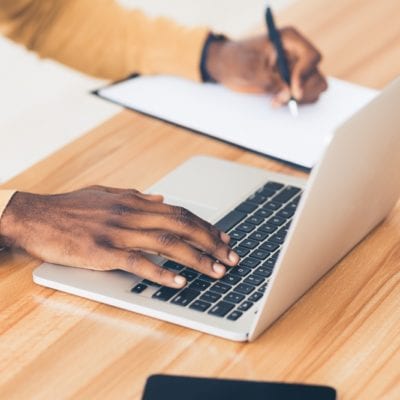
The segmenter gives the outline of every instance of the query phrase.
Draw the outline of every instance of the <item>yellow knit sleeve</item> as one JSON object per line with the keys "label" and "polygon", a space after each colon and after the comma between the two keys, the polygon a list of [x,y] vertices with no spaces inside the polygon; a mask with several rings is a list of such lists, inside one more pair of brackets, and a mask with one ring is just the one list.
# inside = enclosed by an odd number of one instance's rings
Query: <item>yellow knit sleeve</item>
{"label": "yellow knit sleeve", "polygon": [[171,74],[195,80],[201,80],[199,67],[202,49],[209,31],[207,28],[188,29],[166,18],[151,19],[138,10],[127,10],[113,0],[0,0],[0,28],[11,39],[38,53],[42,57],[51,58],[90,75],[113,80],[120,79],[132,73],[151,74]]}
{"label": "yellow knit sleeve", "polygon": [[4,211],[15,192],[16,191],[10,190],[0,190],[0,219]]}

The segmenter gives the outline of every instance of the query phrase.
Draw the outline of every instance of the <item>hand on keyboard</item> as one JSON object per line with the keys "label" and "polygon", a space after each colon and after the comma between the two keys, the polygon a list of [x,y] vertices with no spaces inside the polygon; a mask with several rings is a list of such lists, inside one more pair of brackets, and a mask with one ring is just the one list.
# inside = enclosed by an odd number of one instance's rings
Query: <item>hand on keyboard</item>
{"label": "hand on keyboard", "polygon": [[14,195],[3,215],[0,234],[8,244],[22,248],[34,256],[53,263],[99,270],[122,269],[165,286],[176,288],[183,287],[189,279],[173,271],[157,266],[146,257],[146,253],[157,254],[192,268],[212,278],[221,278],[226,273],[226,266],[234,266],[239,262],[239,256],[228,247],[229,236],[185,209],[164,204],[162,196],[143,194],[135,190],[116,189],[98,186],[94,186],[66,194],[54,195],[41,195],[19,192]]}

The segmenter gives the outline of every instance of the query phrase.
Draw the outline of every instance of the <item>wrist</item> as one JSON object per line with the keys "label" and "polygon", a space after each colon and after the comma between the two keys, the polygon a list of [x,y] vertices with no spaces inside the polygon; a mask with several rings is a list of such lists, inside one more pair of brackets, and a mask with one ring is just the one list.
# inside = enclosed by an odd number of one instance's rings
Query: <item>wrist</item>
{"label": "wrist", "polygon": [[221,54],[224,45],[228,40],[227,36],[221,35],[217,35],[210,33],[204,45],[201,60],[201,64],[200,68],[203,82],[220,82],[221,76],[220,66]]}

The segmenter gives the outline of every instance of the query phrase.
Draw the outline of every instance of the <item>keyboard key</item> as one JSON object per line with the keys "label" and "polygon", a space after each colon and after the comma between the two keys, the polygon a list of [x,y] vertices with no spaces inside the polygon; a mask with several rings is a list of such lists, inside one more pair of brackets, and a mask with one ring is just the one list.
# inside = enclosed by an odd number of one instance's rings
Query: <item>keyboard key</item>
{"label": "keyboard key", "polygon": [[255,225],[248,223],[241,223],[237,228],[237,230],[247,233],[248,233],[252,232],[255,228]]}
{"label": "keyboard key", "polygon": [[180,273],[180,275],[186,278],[189,283],[191,281],[198,277],[199,274],[196,272],[190,269],[186,269]]}
{"label": "keyboard key", "polygon": [[223,294],[230,290],[231,286],[224,283],[218,282],[214,284],[210,289],[211,290],[214,292],[221,293]]}
{"label": "keyboard key", "polygon": [[262,293],[265,293],[267,285],[266,287],[266,283],[265,285],[262,285],[262,286],[258,288],[258,291]]}
{"label": "keyboard key", "polygon": [[269,234],[264,232],[258,231],[254,231],[249,237],[249,238],[254,240],[261,241],[265,240],[268,235]]}
{"label": "keyboard key", "polygon": [[219,280],[224,283],[226,283],[232,285],[236,285],[241,279],[242,278],[236,275],[228,274]]}
{"label": "keyboard key", "polygon": [[261,195],[267,198],[269,198],[276,194],[276,190],[272,190],[266,187],[263,187],[257,191],[257,194]]}
{"label": "keyboard key", "polygon": [[255,273],[262,276],[266,278],[272,275],[272,269],[265,266],[259,266],[255,271]]}
{"label": "keyboard key", "polygon": [[279,226],[283,225],[286,221],[285,219],[277,216],[273,216],[266,222],[273,225]]}
{"label": "keyboard key", "polygon": [[244,281],[244,282],[252,285],[257,286],[264,282],[265,280],[265,278],[261,276],[253,275],[249,275]]}
{"label": "keyboard key", "polygon": [[225,296],[224,299],[226,301],[230,301],[228,302],[234,303],[236,304],[241,302],[245,297],[243,294],[238,293],[234,292],[231,292]]}
{"label": "keyboard key", "polygon": [[249,297],[249,301],[255,302],[262,298],[263,294],[264,293],[256,292],[254,293]]}
{"label": "keyboard key", "polygon": [[199,291],[188,288],[186,288],[175,297],[172,301],[172,303],[178,305],[182,306],[186,306],[187,305],[197,297],[200,293]]}
{"label": "keyboard key", "polygon": [[243,257],[247,255],[250,251],[249,249],[243,247],[237,246],[239,247],[234,248],[234,251],[240,256],[238,257]]}
{"label": "keyboard key", "polygon": [[285,203],[302,190],[298,188],[291,186],[287,186],[278,194],[273,198],[274,201],[282,203]]}
{"label": "keyboard key", "polygon": [[199,279],[194,280],[189,286],[189,288],[197,290],[202,291],[206,290],[211,284],[212,283]]}
{"label": "keyboard key", "polygon": [[238,245],[239,242],[237,240],[233,240],[231,239],[229,243],[229,246],[232,248]]}
{"label": "keyboard key", "polygon": [[202,274],[199,276],[199,280],[200,279],[204,281],[210,282],[214,282],[218,279],[216,279],[204,274]]}
{"label": "keyboard key", "polygon": [[244,283],[240,283],[239,285],[235,287],[235,291],[246,295],[252,292],[255,288],[254,286]]}
{"label": "keyboard key", "polygon": [[215,305],[210,309],[209,314],[216,316],[223,317],[230,311],[234,308],[234,305],[230,303],[222,301],[221,301]]}
{"label": "keyboard key", "polygon": [[292,220],[290,220],[286,222],[286,224],[282,227],[281,228],[279,231],[279,232],[283,232],[287,233],[290,227]]}
{"label": "keyboard key", "polygon": [[264,203],[268,198],[270,196],[265,196],[256,193],[256,194],[251,195],[247,200],[248,201],[255,204],[260,205]]}
{"label": "keyboard key", "polygon": [[234,311],[230,314],[229,315],[227,318],[228,320],[235,321],[243,315],[243,313],[239,311],[236,310]]}
{"label": "keyboard key", "polygon": [[248,201],[244,202],[237,207],[236,208],[237,211],[243,212],[247,214],[248,214],[254,211],[257,207],[257,205],[253,203],[247,202]]}
{"label": "keyboard key", "polygon": [[131,290],[131,292],[138,294],[142,293],[145,289],[147,289],[148,286],[142,283],[138,283],[138,284],[134,286]]}
{"label": "keyboard key", "polygon": [[240,240],[244,238],[246,234],[245,233],[240,231],[235,230],[229,233],[229,234],[231,238],[232,239],[236,240]]}
{"label": "keyboard key", "polygon": [[146,279],[143,279],[141,283],[146,285],[148,286],[157,287],[161,287],[161,285],[159,284]]}
{"label": "keyboard key", "polygon": [[266,218],[270,217],[273,213],[273,211],[262,208],[258,210],[257,210],[254,215],[258,217],[266,219]]}
{"label": "keyboard key", "polygon": [[264,262],[262,266],[272,270],[272,269],[275,265],[276,263],[276,259],[274,258],[269,258],[268,260]]}
{"label": "keyboard key", "polygon": [[259,248],[265,251],[272,252],[274,252],[277,248],[278,250],[279,245],[275,243],[271,242],[270,243],[268,239],[268,241],[261,244]]}
{"label": "keyboard key", "polygon": [[272,181],[268,182],[264,185],[264,188],[271,190],[275,192],[281,189],[284,185],[280,183]]}
{"label": "keyboard key", "polygon": [[294,214],[295,212],[296,211],[291,209],[285,208],[281,210],[276,214],[279,217],[287,219],[291,218]]}
{"label": "keyboard key", "polygon": [[172,270],[178,272],[184,269],[185,267],[175,262],[171,261],[167,261],[167,262],[162,265],[170,270]]}
{"label": "keyboard key", "polygon": [[277,234],[282,235],[283,235],[285,238],[287,234],[289,229],[290,223],[290,221],[288,222],[280,229],[276,232]]}
{"label": "keyboard key", "polygon": [[230,274],[235,275],[241,276],[242,277],[248,275],[251,271],[251,269],[246,267],[243,267],[239,265],[239,266],[234,267],[230,270]]}
{"label": "keyboard key", "polygon": [[210,303],[205,302],[201,300],[195,300],[190,306],[189,308],[198,311],[203,312],[207,310],[211,305]]}
{"label": "keyboard key", "polygon": [[279,228],[275,225],[272,225],[268,223],[265,223],[259,227],[258,230],[269,234],[272,233],[278,229]]}
{"label": "keyboard key", "polygon": [[253,268],[260,264],[261,261],[257,259],[250,257],[246,257],[246,258],[240,261],[239,265],[241,266],[250,267],[248,268]]}
{"label": "keyboard key", "polygon": [[282,235],[282,234],[277,233],[273,235],[267,240],[279,245],[283,244],[286,235]]}
{"label": "keyboard key", "polygon": [[261,250],[258,249],[254,251],[251,254],[252,257],[262,260],[264,260],[271,254],[267,251]]}
{"label": "keyboard key", "polygon": [[252,307],[253,303],[249,301],[244,301],[238,308],[238,310],[245,312],[246,311]]}
{"label": "keyboard key", "polygon": [[221,298],[221,294],[216,293],[209,291],[207,292],[206,292],[199,298],[207,302],[213,303],[215,302]]}
{"label": "keyboard key", "polygon": [[236,225],[246,217],[246,214],[242,212],[235,210],[234,210],[220,220],[215,226],[219,229],[225,232],[229,231],[232,228]]}
{"label": "keyboard key", "polygon": [[170,299],[179,292],[180,289],[175,289],[168,287],[161,287],[158,291],[153,294],[152,298],[154,298],[163,301],[167,301]]}
{"label": "keyboard key", "polygon": [[300,200],[301,196],[302,195],[300,195],[296,197],[286,206],[287,208],[296,209]]}
{"label": "keyboard key", "polygon": [[281,208],[283,204],[275,201],[270,201],[264,205],[263,208],[269,210],[275,211]]}
{"label": "keyboard key", "polygon": [[256,225],[258,225],[264,222],[264,218],[259,216],[254,215],[245,220],[245,223],[250,223]]}
{"label": "keyboard key", "polygon": [[245,239],[240,243],[240,247],[241,246],[245,247],[249,249],[253,249],[258,246],[259,242],[251,239]]}

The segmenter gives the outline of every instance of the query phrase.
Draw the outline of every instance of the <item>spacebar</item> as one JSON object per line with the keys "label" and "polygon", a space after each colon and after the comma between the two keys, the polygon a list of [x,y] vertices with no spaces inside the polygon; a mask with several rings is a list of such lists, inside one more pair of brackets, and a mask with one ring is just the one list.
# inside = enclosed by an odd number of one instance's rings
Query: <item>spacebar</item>
{"label": "spacebar", "polygon": [[215,224],[216,227],[221,230],[225,232],[229,231],[230,229],[236,225],[242,220],[246,217],[246,214],[239,211],[233,210],[235,211],[232,211]]}

